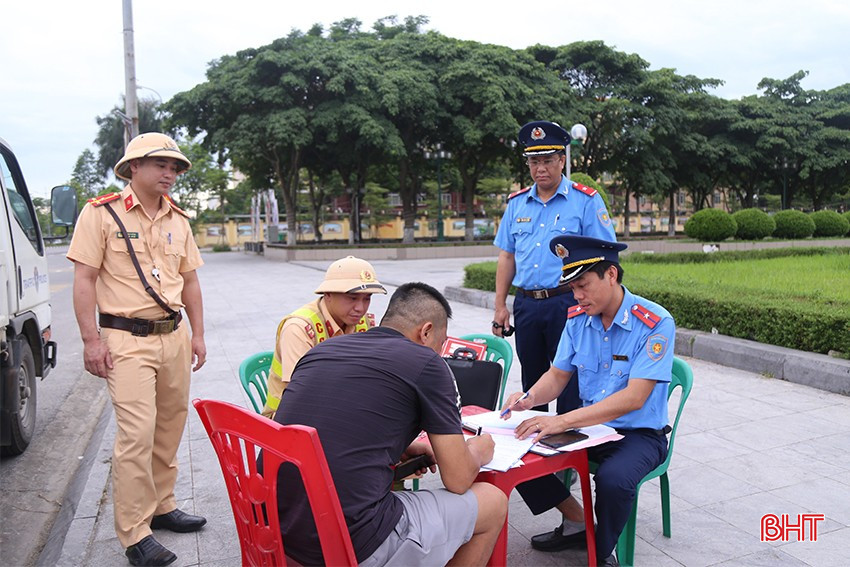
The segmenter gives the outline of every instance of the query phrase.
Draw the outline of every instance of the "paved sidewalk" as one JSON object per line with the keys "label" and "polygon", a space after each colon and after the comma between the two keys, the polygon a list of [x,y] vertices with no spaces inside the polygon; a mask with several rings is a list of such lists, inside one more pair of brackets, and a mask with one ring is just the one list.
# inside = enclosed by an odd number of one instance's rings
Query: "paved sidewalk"
{"label": "paved sidewalk", "polygon": [[[681,421],[671,467],[672,539],[662,537],[659,489],[655,480],[640,490],[636,560],[639,565],[824,565],[850,565],[850,398],[693,359],[686,359],[694,369],[695,385]],[[206,264],[199,272],[205,300],[208,363],[193,379],[191,398],[217,398],[250,407],[237,376],[239,364],[248,354],[272,348],[276,327],[281,317],[310,300],[329,262],[284,263],[235,252],[218,254],[204,253]],[[219,465],[194,408],[190,408],[189,419],[179,455],[181,466],[176,492],[181,509],[208,517],[208,526],[197,534],[157,533],[157,538],[179,556],[175,565],[239,566],[240,554],[231,510]],[[109,468],[115,424],[111,414],[75,517],[66,538],[59,565],[128,565],[114,533]],[[511,504],[508,565],[587,565],[584,552],[538,553],[527,542],[532,535],[553,528],[559,520],[553,511],[534,518],[514,491]],[[407,281],[424,281],[438,288],[461,285],[463,265],[479,259],[373,261],[380,281],[393,287]],[[818,524],[818,541],[760,542],[760,518],[767,513],[795,517],[803,513],[825,514],[826,519]],[[489,331],[491,310],[455,302],[449,335]],[[519,364],[514,362],[506,392],[519,390]],[[375,295],[371,307],[380,320],[389,297]]]}

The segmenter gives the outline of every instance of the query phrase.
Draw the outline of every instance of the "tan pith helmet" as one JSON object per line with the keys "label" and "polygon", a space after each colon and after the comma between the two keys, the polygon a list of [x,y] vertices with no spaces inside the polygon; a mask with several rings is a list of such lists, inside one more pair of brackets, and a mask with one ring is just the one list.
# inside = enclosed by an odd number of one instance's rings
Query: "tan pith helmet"
{"label": "tan pith helmet", "polygon": [[370,263],[362,259],[350,255],[333,263],[326,272],[325,279],[314,292],[318,294],[329,292],[344,293],[364,293],[371,294],[378,293],[387,294],[386,289],[376,278],[375,271]]}
{"label": "tan pith helmet", "polygon": [[182,153],[174,140],[165,134],[154,132],[149,132],[135,137],[129,142],[124,155],[114,168],[116,176],[129,181],[131,177],[130,160],[149,157],[165,157],[177,159],[179,174],[191,167],[191,161]]}

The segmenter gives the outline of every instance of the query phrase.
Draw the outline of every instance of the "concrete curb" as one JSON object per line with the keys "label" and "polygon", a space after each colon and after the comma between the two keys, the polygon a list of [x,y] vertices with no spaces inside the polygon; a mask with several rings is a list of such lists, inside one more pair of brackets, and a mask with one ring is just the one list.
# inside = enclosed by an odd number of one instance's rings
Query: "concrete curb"
{"label": "concrete curb", "polygon": [[51,531],[49,541],[39,556],[35,566],[73,566],[86,564],[90,545],[103,495],[107,485],[111,467],[112,448],[114,437],[114,416],[107,389],[103,389],[98,403],[100,414],[97,424],[92,434],[81,465],[76,472],[72,485],[67,492],[62,510]]}
{"label": "concrete curb", "polygon": [[[824,355],[764,344],[753,341],[699,331],[678,328],[676,340],[676,354],[695,358],[823,390],[844,395],[850,396],[850,361]],[[448,299],[491,309],[495,308],[495,293],[465,288],[447,286],[443,292]],[[508,308],[512,309],[513,297],[508,297]]]}

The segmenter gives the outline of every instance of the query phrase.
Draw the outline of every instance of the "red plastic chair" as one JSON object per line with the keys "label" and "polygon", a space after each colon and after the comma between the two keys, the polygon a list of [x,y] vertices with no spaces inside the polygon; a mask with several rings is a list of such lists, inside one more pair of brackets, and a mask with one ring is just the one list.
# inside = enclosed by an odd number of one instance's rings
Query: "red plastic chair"
{"label": "red plastic chair", "polygon": [[[241,547],[243,565],[258,566],[287,566],[279,523],[277,499],[277,472],[283,462],[289,462],[298,467],[312,509],[325,563],[329,565],[358,565],[331,474],[316,430],[311,427],[296,425],[284,426],[238,406],[220,401],[195,399],[193,403],[208,434],[219,459],[230,499]],[[263,453],[263,475],[257,472],[257,456],[261,448]]]}

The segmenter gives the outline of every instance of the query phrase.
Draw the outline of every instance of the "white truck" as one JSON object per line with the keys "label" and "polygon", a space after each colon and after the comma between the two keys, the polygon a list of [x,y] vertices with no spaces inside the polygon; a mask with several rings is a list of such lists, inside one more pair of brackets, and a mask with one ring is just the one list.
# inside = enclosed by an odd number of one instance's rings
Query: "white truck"
{"label": "white truck", "polygon": [[[51,340],[51,319],[50,290],[45,246],[35,209],[17,160],[8,144],[0,138],[0,261],[0,451],[5,455],[21,454],[29,444],[35,430],[37,397],[37,377],[45,378],[56,363],[57,344]],[[71,227],[76,217],[76,193],[69,185],[54,188],[51,198],[54,225]]]}

